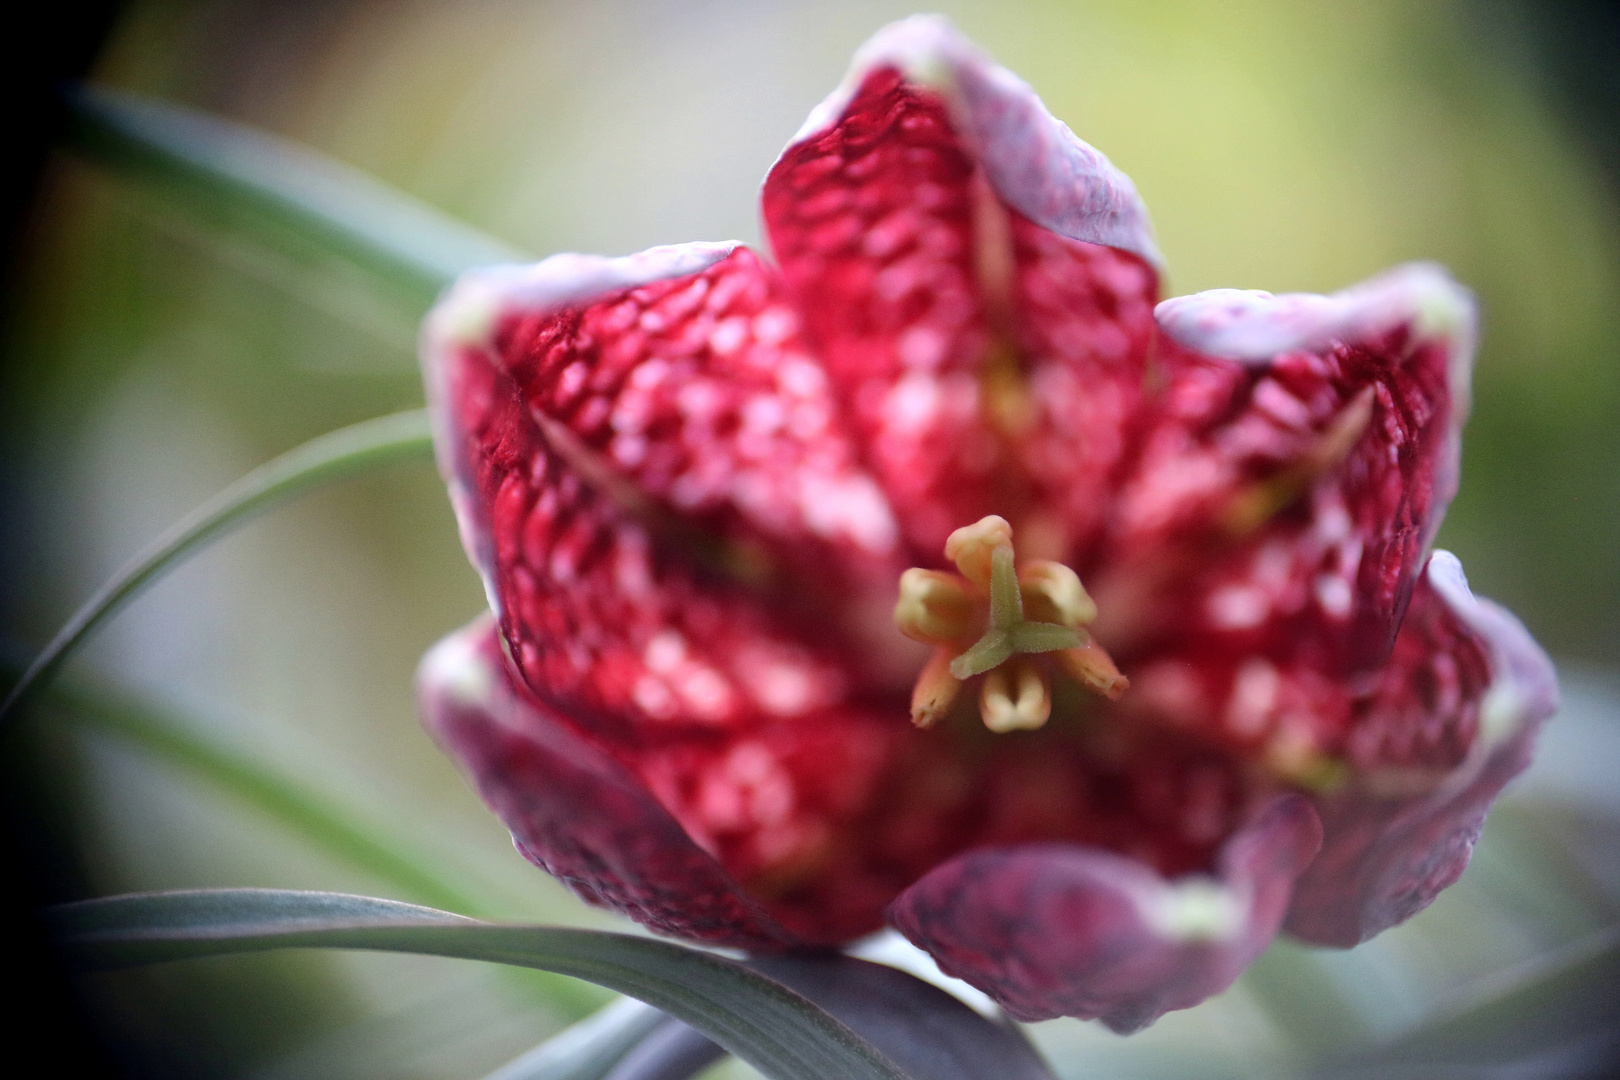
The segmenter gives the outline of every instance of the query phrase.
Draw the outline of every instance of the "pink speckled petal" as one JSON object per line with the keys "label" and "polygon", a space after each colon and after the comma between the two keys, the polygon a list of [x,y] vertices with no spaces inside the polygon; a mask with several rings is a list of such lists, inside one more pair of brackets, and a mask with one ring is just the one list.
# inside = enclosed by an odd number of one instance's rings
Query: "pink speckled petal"
{"label": "pink speckled petal", "polygon": [[[1098,635],[1120,649],[1156,636],[1155,651],[1196,654],[1226,669],[1256,654],[1283,668],[1302,666],[1333,682],[1377,669],[1386,658],[1429,547],[1457,485],[1461,427],[1467,415],[1475,315],[1471,296],[1435,266],[1405,266],[1331,297],[1277,297],[1228,290],[1165,301],[1156,319],[1171,341],[1161,351],[1167,386],[1155,403],[1136,463],[1122,484],[1110,538],[1112,581],[1098,580],[1095,591],[1104,616]],[[1119,630],[1105,625],[1109,619],[1135,622]]]}
{"label": "pink speckled petal", "polygon": [[764,217],[783,275],[874,472],[885,486],[918,562],[935,560],[949,531],[989,513],[1003,514],[1019,528],[1038,523],[1043,554],[1060,558],[1089,543],[1100,529],[1112,479],[1126,451],[1127,429],[1140,404],[1154,328],[1151,313],[1158,282],[1146,216],[1127,179],[1051,117],[1027,86],[991,63],[938,17],[918,17],[884,29],[861,51],[843,87],[824,103],[771,170],[762,192]]}
{"label": "pink speckled petal", "polygon": [[714,858],[700,848],[637,779],[599,749],[525,699],[511,684],[492,619],[482,618],[438,643],[423,659],[417,679],[423,722],[443,750],[463,766],[488,804],[512,832],[517,849],[593,904],[614,908],[658,932],[718,945],[770,951],[797,943],[797,939],[753,902]]}
{"label": "pink speckled petal", "polygon": [[933,955],[943,971],[977,986],[1019,1020],[1034,1021],[1063,1015],[1101,1019],[1117,1032],[1136,1031],[1170,1010],[1189,1007],[1225,989],[1272,940],[1287,908],[1291,886],[1321,845],[1320,823],[1307,800],[1286,794],[1273,800],[1223,847],[1214,877],[1190,876],[1169,882],[1140,862],[1116,854],[1070,845],[1045,844],[975,851],[938,866],[891,905],[889,921],[909,939]]}
{"label": "pink speckled petal", "polygon": [[871,72],[890,68],[900,71],[910,84],[933,91],[947,102],[951,121],[985,171],[992,188],[1008,206],[1037,225],[1068,238],[1127,250],[1156,266],[1162,265],[1146,210],[1129,178],[1053,116],[1025,81],[989,59],[940,15],[917,15],[882,28],[857,51],[845,81],[813,111],[782,156],[836,125]]}
{"label": "pink speckled petal", "polygon": [[871,633],[893,636],[887,618],[900,559],[892,512],[846,438],[822,370],[800,345],[796,314],[780,300],[778,279],[750,252],[731,245],[689,245],[613,260],[568,254],[535,265],[474,272],[453,288],[429,319],[423,349],[439,453],[467,550],[483,577],[519,674],[539,698],[602,727],[681,723],[714,727],[761,715],[800,715],[839,697],[852,684],[896,677],[862,658],[890,658],[869,646]]}
{"label": "pink speckled petal", "polygon": [[[1345,789],[1315,798],[1325,828],[1324,850],[1298,883],[1286,924],[1287,933],[1314,943],[1350,947],[1420,912],[1464,871],[1490,805],[1504,785],[1528,765],[1539,726],[1557,710],[1557,678],[1550,660],[1511,612],[1471,594],[1457,559],[1448,552],[1436,551],[1428,563],[1425,580],[1447,613],[1478,637],[1488,658],[1491,678],[1488,689],[1476,700],[1441,700],[1429,726],[1444,726],[1465,710],[1477,716],[1476,733],[1465,759],[1439,777],[1426,770],[1390,768],[1357,771]],[[1399,710],[1416,692],[1403,684],[1374,704],[1374,710]],[[1410,681],[1414,687],[1434,684],[1433,677]]]}

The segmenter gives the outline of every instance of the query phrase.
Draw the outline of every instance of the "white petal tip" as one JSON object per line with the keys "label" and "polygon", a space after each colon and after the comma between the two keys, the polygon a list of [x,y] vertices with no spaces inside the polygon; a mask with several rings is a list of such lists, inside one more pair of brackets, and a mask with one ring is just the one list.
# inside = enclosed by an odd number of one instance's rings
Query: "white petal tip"
{"label": "white petal tip", "polygon": [[1355,286],[1327,296],[1303,293],[1278,295],[1254,290],[1218,289],[1165,300],[1154,311],[1160,330],[1181,344],[1208,354],[1243,362],[1260,362],[1289,351],[1325,349],[1334,343],[1368,340],[1406,323],[1418,339],[1444,342],[1452,354],[1466,361],[1472,354],[1477,319],[1472,295],[1435,263],[1404,264]]}
{"label": "white petal tip", "polygon": [[1068,238],[1128,250],[1156,267],[1163,266],[1145,208],[1129,178],[1052,116],[1028,84],[991,60],[940,15],[917,15],[883,27],[856,52],[846,78],[832,94],[813,110],[784,153],[834,127],[871,71],[895,68],[908,83],[940,95],[949,110],[953,126],[1003,202],[1037,224]]}
{"label": "white petal tip", "polygon": [[515,311],[537,314],[588,303],[615,292],[699,272],[731,255],[742,244],[738,241],[693,243],[655,247],[629,256],[616,257],[563,253],[532,264],[510,264],[479,268],[462,275],[430,313],[424,325],[424,348],[428,355],[459,347],[478,347],[486,343],[503,316]]}

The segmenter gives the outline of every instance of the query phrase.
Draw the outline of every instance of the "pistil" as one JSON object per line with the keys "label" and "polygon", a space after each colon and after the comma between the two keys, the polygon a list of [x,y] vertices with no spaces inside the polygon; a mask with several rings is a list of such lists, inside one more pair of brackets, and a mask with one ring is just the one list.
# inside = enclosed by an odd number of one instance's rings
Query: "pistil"
{"label": "pistil", "polygon": [[[950,534],[944,551],[960,573],[913,568],[902,575],[895,624],[907,636],[937,647],[917,681],[912,698],[912,721],[920,727],[931,727],[947,714],[967,681],[982,676],[978,710],[987,727],[997,732],[1039,728],[1048,721],[1051,710],[1050,668],[1113,700],[1129,686],[1109,656],[1082,628],[1097,616],[1097,608],[1072,569],[1056,562],[1035,561],[1018,568],[1009,522],[994,514]],[[1051,653],[1052,666],[1024,658]]]}

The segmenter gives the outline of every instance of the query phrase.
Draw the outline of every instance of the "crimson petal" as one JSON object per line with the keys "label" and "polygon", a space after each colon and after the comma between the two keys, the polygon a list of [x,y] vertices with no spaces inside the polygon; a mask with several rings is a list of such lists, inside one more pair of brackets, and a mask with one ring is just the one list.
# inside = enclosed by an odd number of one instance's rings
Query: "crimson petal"
{"label": "crimson petal", "polygon": [[1307,799],[1285,794],[1275,799],[1223,846],[1214,878],[1197,876],[1168,881],[1138,861],[1109,852],[1070,845],[1042,844],[971,852],[938,866],[890,905],[890,922],[915,944],[932,954],[943,971],[979,987],[1019,1020],[1034,1021],[1063,1015],[1101,1019],[1117,1032],[1138,1030],[1169,1010],[1189,1007],[1226,988],[1272,940],[1287,909],[1291,887],[1321,844],[1321,826]]}
{"label": "crimson petal", "polygon": [[[1454,728],[1471,737],[1465,757],[1442,771],[1403,763],[1357,768],[1345,789],[1315,798],[1326,829],[1322,853],[1297,884],[1286,927],[1291,935],[1316,943],[1350,947],[1421,911],[1464,871],[1489,806],[1506,783],[1528,765],[1538,728],[1557,708],[1556,676],[1550,661],[1516,618],[1494,603],[1473,597],[1456,558],[1439,550],[1432,556],[1397,646],[1396,659],[1360,729],[1373,736],[1364,753],[1390,756],[1384,733],[1392,731],[1408,745],[1415,735],[1442,743]],[[1471,650],[1481,651],[1489,667],[1489,680],[1475,689],[1459,684],[1457,671],[1469,663]],[[1416,709],[1428,717],[1419,729],[1404,714]]]}
{"label": "crimson petal", "polygon": [[934,561],[947,533],[990,512],[1001,512],[1022,529],[1036,518],[1045,535],[1042,553],[1059,558],[1097,532],[1111,474],[1124,452],[1124,429],[1137,408],[1150,341],[1157,258],[1145,211],[1128,179],[1049,114],[1027,84],[991,62],[938,17],[914,17],[882,30],[859,51],[845,83],[815,111],[765,180],[762,205],[771,242],[815,344],[920,560]]}
{"label": "crimson petal", "polygon": [[484,617],[446,638],[426,654],[418,672],[418,690],[423,721],[443,750],[465,768],[484,799],[511,830],[519,851],[591,903],[614,908],[658,932],[711,944],[772,951],[800,942],[745,894],[728,872],[695,842],[637,778],[570,728],[523,697],[511,681],[492,619]]}
{"label": "crimson petal", "polygon": [[[892,514],[843,436],[820,369],[798,344],[796,316],[779,299],[775,277],[749,252],[733,245],[690,244],[618,259],[562,254],[532,266],[498,267],[466,274],[431,313],[422,350],[441,463],[468,552],[481,573],[519,674],[537,696],[626,734],[647,726],[736,724],[761,716],[802,714],[840,696],[851,681],[873,675],[860,661],[889,654],[862,646],[873,632],[885,632],[898,555]],[[806,575],[830,584],[820,590],[795,587]],[[843,602],[831,613],[815,606],[835,594]]]}
{"label": "crimson petal", "polygon": [[1199,581],[1177,583],[1182,609],[1159,612],[1166,621],[1209,637],[1232,636],[1252,652],[1262,636],[1298,638],[1302,625],[1320,652],[1315,664],[1333,678],[1378,666],[1387,656],[1411,591],[1457,484],[1461,427],[1467,416],[1476,316],[1472,297],[1436,265],[1411,263],[1332,296],[1283,295],[1223,289],[1165,301],[1155,310],[1162,331],[1198,355],[1167,354],[1169,387],[1137,468],[1122,491],[1115,550],[1141,560],[1179,538],[1202,549]]}

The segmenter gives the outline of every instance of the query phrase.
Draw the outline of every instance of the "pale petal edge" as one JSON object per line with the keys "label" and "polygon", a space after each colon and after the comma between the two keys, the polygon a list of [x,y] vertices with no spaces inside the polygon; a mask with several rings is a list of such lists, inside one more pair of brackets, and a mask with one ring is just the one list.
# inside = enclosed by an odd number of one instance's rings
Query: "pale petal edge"
{"label": "pale petal edge", "polygon": [[1214,875],[1193,875],[1169,881],[1141,862],[1112,852],[1068,844],[1039,844],[968,852],[932,870],[890,905],[889,920],[896,929],[935,958],[941,970],[982,990],[1018,1020],[1032,1021],[1064,1016],[1099,1019],[1120,1033],[1141,1029],[1167,1011],[1190,1007],[1227,988],[1273,939],[1286,911],[1293,882],[1313,858],[1321,842],[1321,826],[1309,801],[1292,793],[1273,800],[1223,846]]}
{"label": "pale petal edge", "polygon": [[1160,269],[1163,265],[1146,209],[1129,178],[1050,113],[1028,84],[984,55],[941,15],[917,15],[883,27],[857,51],[845,79],[809,116],[783,153],[838,123],[863,80],[874,70],[893,67],[911,84],[938,94],[946,103],[955,126],[1001,200],[1036,224],[1071,239],[1130,251]]}
{"label": "pale petal edge", "polygon": [[1266,363],[1279,354],[1296,351],[1321,352],[1337,343],[1369,342],[1405,324],[1418,340],[1441,342],[1447,347],[1455,409],[1466,416],[1472,360],[1477,333],[1477,312],[1472,294],[1436,263],[1416,262],[1401,265],[1331,295],[1296,293],[1276,295],[1259,290],[1217,289],[1164,300],[1155,308],[1155,320],[1163,333],[1185,346],[1206,354],[1247,363]]}
{"label": "pale petal edge", "polygon": [[1471,594],[1458,559],[1447,551],[1434,551],[1426,568],[1428,579],[1447,606],[1480,637],[1489,658],[1493,680],[1481,704],[1478,733],[1465,759],[1440,781],[1390,771],[1354,777],[1346,789],[1314,799],[1326,830],[1322,853],[1299,881],[1284,929],[1291,935],[1316,944],[1351,947],[1405,920],[1425,908],[1465,870],[1489,807],[1506,784],[1529,765],[1538,729],[1558,708],[1557,675],[1550,659],[1511,612]]}
{"label": "pale petal edge", "polygon": [[1416,262],[1402,265],[1329,296],[1302,293],[1275,295],[1258,290],[1218,289],[1161,301],[1153,312],[1160,331],[1182,345],[1208,355],[1262,367],[1284,354],[1301,351],[1319,353],[1340,345],[1376,344],[1386,335],[1404,327],[1410,330],[1412,345],[1437,344],[1445,357],[1449,412],[1443,419],[1447,429],[1435,465],[1436,504],[1430,514],[1424,545],[1431,543],[1459,481],[1462,429],[1470,413],[1472,367],[1477,338],[1478,316],[1474,296],[1437,263]]}
{"label": "pale petal edge", "polygon": [[658,246],[627,256],[612,257],[562,252],[535,263],[494,265],[467,271],[450,286],[424,319],[418,344],[439,473],[446,484],[464,551],[480,576],[490,609],[498,614],[503,610],[494,581],[494,555],[482,512],[456,455],[462,436],[456,429],[451,380],[455,365],[468,362],[469,354],[499,366],[500,358],[490,349],[492,336],[502,321],[515,315],[541,316],[572,307],[583,307],[616,293],[665,280],[697,274],[730,256],[743,245],[734,241]]}

